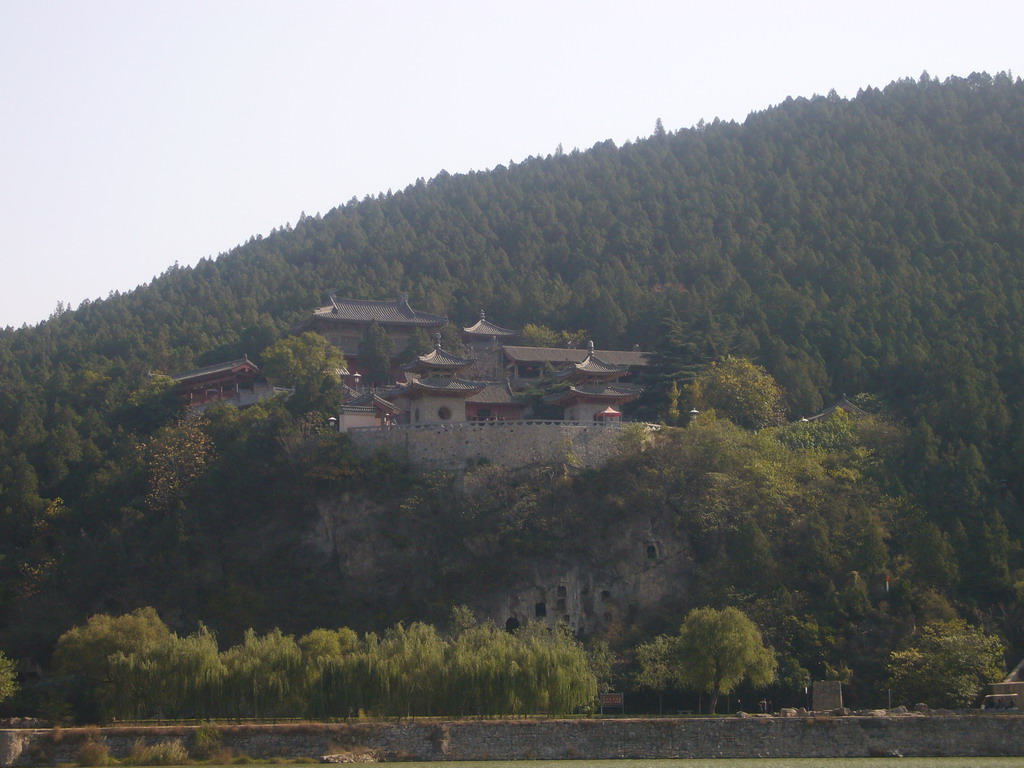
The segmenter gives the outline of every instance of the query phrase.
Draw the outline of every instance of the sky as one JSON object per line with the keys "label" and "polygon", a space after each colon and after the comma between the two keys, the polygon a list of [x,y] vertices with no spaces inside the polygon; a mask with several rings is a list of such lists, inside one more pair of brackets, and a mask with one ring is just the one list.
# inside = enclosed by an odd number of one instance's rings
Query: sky
{"label": "sky", "polygon": [[323,213],[351,199],[403,188],[421,178],[480,169],[613,139],[617,144],[652,134],[657,118],[671,131],[717,118],[740,121],[787,98],[836,92],[843,97],[902,78],[966,76],[975,71],[1024,73],[1024,3],[1019,0],[807,2],[544,0],[393,0],[389,2],[218,0],[0,0],[0,327],[39,323],[56,310],[145,284],[174,264],[191,265],[308,214]]}

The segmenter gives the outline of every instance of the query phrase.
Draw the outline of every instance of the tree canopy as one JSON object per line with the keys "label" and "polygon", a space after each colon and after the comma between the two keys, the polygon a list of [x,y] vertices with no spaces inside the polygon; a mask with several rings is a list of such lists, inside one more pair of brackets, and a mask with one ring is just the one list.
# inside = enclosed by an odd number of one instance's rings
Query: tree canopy
{"label": "tree canopy", "polygon": [[16,666],[13,660],[9,659],[0,651],[0,702],[12,697],[18,690],[18,685],[16,675]]}
{"label": "tree canopy", "polygon": [[783,393],[773,377],[761,367],[744,358],[726,356],[720,360],[713,362],[708,368],[693,379],[690,385],[691,401],[697,410],[713,409],[720,415],[743,427],[755,429],[784,423],[785,411]]}
{"label": "tree canopy", "polygon": [[931,622],[922,627],[918,635],[903,649],[892,652],[888,666],[893,692],[903,703],[912,704],[923,702],[932,707],[962,708],[972,706],[986,684],[1001,680],[1004,672],[1004,649],[1000,640],[985,633],[981,628],[968,625],[964,620],[955,620]]}
{"label": "tree canopy", "polygon": [[777,665],[773,651],[764,645],[756,625],[738,609],[729,607],[719,610],[709,607],[692,610],[685,618],[680,628],[671,660],[677,679],[684,685],[710,694],[709,712],[715,713],[719,694],[732,692],[742,680],[748,679],[756,686],[765,686],[774,681]]}

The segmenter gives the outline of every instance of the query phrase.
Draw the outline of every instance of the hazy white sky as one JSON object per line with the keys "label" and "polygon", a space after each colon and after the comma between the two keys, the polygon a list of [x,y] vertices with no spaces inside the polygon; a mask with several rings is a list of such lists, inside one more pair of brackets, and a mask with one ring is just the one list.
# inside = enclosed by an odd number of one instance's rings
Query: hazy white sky
{"label": "hazy white sky", "polygon": [[0,0],[0,326],[40,322],[62,301],[74,305],[147,282],[174,263],[191,264],[299,217],[437,174],[487,168],[533,155],[648,135],[659,116],[670,131],[717,117],[738,120],[787,98],[835,90],[842,96],[925,71],[939,77],[1005,70],[1024,75],[1024,3],[1019,0],[809,2],[665,1],[393,0],[386,3],[338,0],[145,0]]}

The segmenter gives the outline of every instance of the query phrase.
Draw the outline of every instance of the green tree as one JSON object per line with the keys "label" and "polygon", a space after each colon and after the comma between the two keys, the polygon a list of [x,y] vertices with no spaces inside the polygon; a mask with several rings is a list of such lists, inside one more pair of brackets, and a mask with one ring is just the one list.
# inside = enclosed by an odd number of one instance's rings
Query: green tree
{"label": "green tree", "polygon": [[263,355],[265,374],[276,384],[293,388],[301,410],[327,410],[336,405],[337,395],[341,382],[341,374],[346,365],[342,351],[319,334],[310,331],[297,336],[287,336],[280,339],[268,348]]}
{"label": "green tree", "polygon": [[732,692],[742,680],[749,679],[754,686],[766,686],[775,680],[777,663],[772,649],[764,645],[759,631],[754,623],[738,609],[730,606],[720,611],[708,607],[692,610],[684,619],[675,648],[673,667],[677,678],[684,686],[710,694],[709,711],[714,714],[719,694]]}
{"label": "green tree", "polygon": [[244,642],[227,650],[221,655],[225,668],[225,694],[236,715],[246,715],[255,717],[286,716],[300,711],[305,694],[305,681],[302,671],[302,657],[300,648],[292,636],[284,635],[278,628],[260,637],[251,628],[245,632]]}
{"label": "green tree", "polygon": [[667,402],[665,414],[666,423],[671,426],[675,426],[679,424],[680,418],[680,411],[679,404],[681,392],[676,381],[672,379],[666,393],[666,398]]}
{"label": "green tree", "polygon": [[1004,648],[999,638],[988,635],[980,628],[969,625],[964,620],[956,619],[947,621],[937,621],[926,624],[904,649],[891,652],[887,668],[891,686],[901,701],[909,704],[923,702],[935,707],[964,708],[971,705],[985,685],[1002,679]]}
{"label": "green tree", "polygon": [[588,336],[588,332],[582,328],[575,331],[556,331],[544,325],[528,323],[523,327],[518,342],[525,346],[546,347],[550,348],[563,347],[580,347],[584,345]]}
{"label": "green tree", "polygon": [[145,444],[146,463],[149,476],[149,485],[146,501],[153,510],[164,510],[180,503],[192,486],[205,472],[213,457],[213,442],[203,429],[207,423],[205,417],[188,414],[179,419],[176,423],[159,429]]}
{"label": "green tree", "polygon": [[359,344],[359,361],[366,371],[367,383],[375,385],[386,384],[390,379],[391,361],[394,355],[394,343],[386,330],[374,321],[365,331]]}
{"label": "green tree", "polygon": [[673,661],[675,656],[674,640],[668,636],[662,635],[649,642],[640,645],[635,649],[637,661],[640,665],[640,671],[636,677],[636,683],[640,686],[655,691],[659,700],[659,714],[663,714],[663,697],[665,692],[676,679]]}
{"label": "green tree", "polygon": [[0,702],[1,702],[11,697],[18,692],[18,685],[16,677],[16,666],[13,660],[9,659],[0,650]]}
{"label": "green tree", "polygon": [[425,331],[421,328],[415,328],[410,335],[409,340],[404,350],[399,354],[398,359],[400,363],[407,364],[411,362],[419,356],[427,354],[432,350],[434,346],[433,342]]}
{"label": "green tree", "polygon": [[148,433],[171,420],[183,407],[183,402],[176,392],[173,381],[169,376],[157,373],[151,375],[128,396],[126,404],[123,408],[124,420],[129,426],[143,433]]}
{"label": "green tree", "polygon": [[727,356],[710,366],[693,380],[690,386],[692,403],[699,410],[710,408],[740,426],[755,429],[781,424],[785,416],[784,400],[782,390],[767,371],[744,358]]}
{"label": "green tree", "polygon": [[170,641],[172,634],[153,608],[144,607],[118,617],[102,614],[93,615],[83,626],[77,626],[66,632],[59,638],[53,660],[53,667],[57,672],[77,678],[84,683],[86,701],[79,704],[81,714],[106,717],[119,711],[135,708],[133,704],[125,704],[132,697],[126,692],[132,684],[139,690],[152,678],[142,676],[141,668],[156,651]]}

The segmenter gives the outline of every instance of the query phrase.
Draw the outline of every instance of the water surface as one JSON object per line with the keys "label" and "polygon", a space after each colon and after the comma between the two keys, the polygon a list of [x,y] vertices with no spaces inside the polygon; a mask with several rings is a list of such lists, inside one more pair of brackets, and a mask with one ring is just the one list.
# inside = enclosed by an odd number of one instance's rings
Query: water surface
{"label": "water surface", "polygon": [[1024,757],[948,758],[930,758],[825,758],[689,759],[591,760],[513,761],[408,762],[394,763],[376,763],[380,765],[403,766],[407,768],[585,768],[715,768],[1024,768]]}

